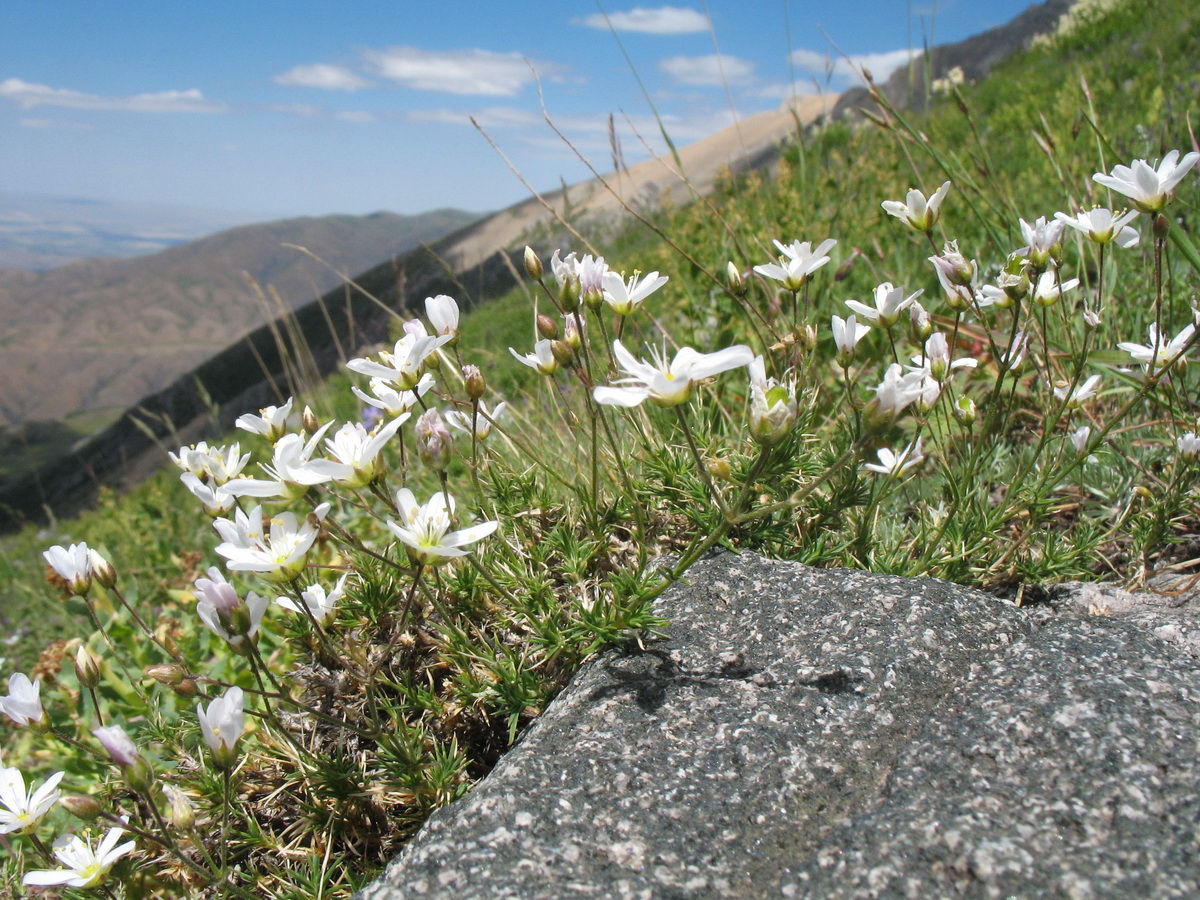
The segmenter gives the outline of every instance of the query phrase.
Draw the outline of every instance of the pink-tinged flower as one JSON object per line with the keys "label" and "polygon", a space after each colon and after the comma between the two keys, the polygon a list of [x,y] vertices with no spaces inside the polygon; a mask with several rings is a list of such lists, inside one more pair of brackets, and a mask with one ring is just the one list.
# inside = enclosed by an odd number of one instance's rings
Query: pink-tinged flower
{"label": "pink-tinged flower", "polygon": [[17,672],[10,676],[8,681],[9,695],[0,698],[0,708],[17,726],[40,725],[46,717],[40,699],[40,678],[32,681],[23,673]]}
{"label": "pink-tinged flower", "polygon": [[597,257],[587,254],[577,263],[576,270],[582,298],[585,304],[592,308],[597,308],[604,300],[604,279],[609,270],[603,257]]}
{"label": "pink-tinged flower", "polygon": [[425,372],[412,390],[398,391],[385,380],[373,377],[368,384],[372,394],[367,394],[355,386],[351,388],[354,394],[369,405],[383,411],[390,419],[408,413],[418,403],[418,398],[428,392],[435,384],[433,376]]}
{"label": "pink-tinged flower", "polygon": [[381,351],[378,355],[378,361],[370,358],[356,358],[346,363],[349,370],[375,378],[381,378],[399,390],[413,390],[419,383],[428,357],[451,340],[451,335],[419,335],[407,333],[396,342],[392,351]]}
{"label": "pink-tinged flower", "polygon": [[226,770],[232,769],[237,763],[237,744],[243,734],[245,726],[244,695],[241,688],[232,686],[221,696],[211,701],[206,710],[201,702],[196,707],[203,738],[213,755],[214,761],[219,768]]}
{"label": "pink-tinged flower", "polygon": [[1033,296],[1034,303],[1039,306],[1048,307],[1056,304],[1063,294],[1073,289],[1079,285],[1079,279],[1074,278],[1061,282],[1057,270],[1049,269],[1040,275],[1034,289]]}
{"label": "pink-tinged flower", "polygon": [[627,407],[637,406],[647,399],[660,406],[677,406],[687,401],[696,382],[723,372],[750,364],[754,357],[753,351],[747,346],[737,345],[714,353],[702,354],[692,348],[682,347],[669,364],[652,348],[653,363],[642,362],[634,357],[619,341],[615,339],[613,349],[618,366],[626,376],[616,380],[616,386],[601,386],[594,388],[593,395],[597,403]]}
{"label": "pink-tinged flower", "polygon": [[[336,607],[344,595],[348,573],[342,575],[332,590],[327,592],[323,585],[317,584],[310,585],[301,592],[300,596],[308,610],[317,621],[324,623],[331,621],[336,611]],[[292,598],[281,596],[274,600],[280,606],[295,612],[303,612],[302,608]]]}
{"label": "pink-tinged flower", "polygon": [[1065,402],[1065,408],[1069,410],[1077,409],[1097,394],[1101,381],[1101,376],[1097,374],[1091,376],[1072,390],[1070,383],[1061,383],[1056,386],[1053,391],[1056,398]]}
{"label": "pink-tinged flower", "polygon": [[1156,322],[1149,325],[1149,345],[1142,345],[1131,342],[1121,342],[1116,346],[1150,369],[1162,369],[1176,363],[1185,361],[1183,355],[1185,347],[1195,332],[1195,325],[1189,324],[1174,338],[1168,342],[1159,335]]}
{"label": "pink-tinged flower", "polygon": [[458,304],[451,296],[440,294],[434,297],[426,298],[425,303],[426,313],[436,335],[443,336],[450,336],[449,346],[453,346],[457,342],[460,314]]}
{"label": "pink-tinged flower", "polygon": [[558,369],[558,362],[554,355],[552,347],[553,343],[549,338],[535,342],[533,354],[520,355],[516,350],[510,347],[510,353],[519,361],[544,375],[551,375]]}
{"label": "pink-tinged flower", "polygon": [[209,567],[208,578],[197,579],[193,589],[197,600],[197,613],[205,625],[215,634],[236,649],[247,639],[253,639],[259,629],[267,604],[267,599],[249,591],[244,602],[219,568]]}
{"label": "pink-tinged flower", "polygon": [[89,592],[92,579],[92,568],[90,552],[86,543],[81,542],[64,548],[58,544],[43,552],[43,557],[50,566],[66,583],[72,594],[83,596]]}
{"label": "pink-tinged flower", "polygon": [[66,773],[60,771],[53,774],[39,786],[35,787],[31,785],[27,792],[22,774],[18,768],[8,767],[0,771],[0,815],[0,834],[21,833],[31,831],[58,801],[60,795],[57,786]]}
{"label": "pink-tinged flower", "polygon": [[660,276],[656,270],[642,276],[636,273],[626,281],[620,273],[609,271],[602,276],[603,301],[618,315],[627,316],[633,313],[649,295],[667,283],[669,276]]}
{"label": "pink-tinged flower", "polygon": [[489,410],[486,404],[480,401],[478,415],[468,412],[456,410],[448,410],[445,417],[446,422],[452,427],[470,434],[473,429],[475,437],[479,440],[483,440],[489,437],[493,429],[494,424],[498,422],[507,411],[507,405],[503,401],[497,404],[493,409]]}
{"label": "pink-tinged flower", "polygon": [[978,364],[977,360],[967,357],[951,360],[950,349],[945,334],[940,332],[931,335],[924,344],[924,354],[911,357],[914,366],[910,367],[910,371],[932,379],[942,383],[956,368],[975,368]]}
{"label": "pink-tinged flower", "polygon": [[974,260],[968,261],[958,249],[957,240],[945,244],[942,254],[928,258],[934,267],[948,305],[956,312],[961,312],[969,307],[974,298],[978,273],[978,266]]}
{"label": "pink-tinged flower", "polygon": [[919,436],[916,441],[909,444],[897,454],[888,448],[879,448],[878,453],[879,463],[864,463],[864,468],[870,471],[890,477],[899,478],[924,460],[922,440]]}
{"label": "pink-tinged flower", "polygon": [[94,728],[93,735],[112,759],[113,763],[122,768],[138,764],[143,758],[132,740],[120,725]]}
{"label": "pink-tinged flower", "polygon": [[293,404],[293,398],[289,398],[282,406],[268,406],[261,409],[258,415],[244,414],[236,420],[235,425],[239,428],[265,437],[268,441],[275,442],[287,432],[288,420]]}
{"label": "pink-tinged flower", "polygon": [[766,376],[764,359],[757,355],[750,363],[748,369],[750,378],[751,398],[749,417],[751,438],[766,446],[774,445],[786,436],[796,421],[797,413],[794,378],[782,383]]}
{"label": "pink-tinged flower", "polygon": [[319,459],[311,461],[306,467],[309,471],[350,490],[357,490],[365,487],[384,475],[382,450],[408,418],[408,413],[393,419],[372,434],[360,423],[346,423],[330,438],[326,439],[326,447],[332,459]]}
{"label": "pink-tinged flower", "polygon": [[1177,439],[1177,446],[1180,457],[1183,461],[1188,462],[1195,461],[1200,454],[1200,438],[1193,432],[1189,431]]}
{"label": "pink-tinged flower", "polygon": [[894,286],[887,281],[877,286],[874,293],[874,308],[855,300],[844,301],[847,307],[863,319],[884,328],[890,328],[899,322],[903,312],[911,307],[923,293],[922,288],[905,297],[903,288]]}
{"label": "pink-tinged flower", "polygon": [[946,181],[928,200],[920,190],[909,189],[905,201],[885,201],[880,205],[888,214],[902,220],[915,231],[924,233],[930,231],[936,223],[940,215],[940,206],[951,186],[951,181]]}
{"label": "pink-tinged flower", "polygon": [[777,240],[773,242],[782,255],[778,259],[778,264],[773,263],[755,266],[754,270],[765,277],[781,282],[787,290],[797,292],[814,272],[829,262],[828,252],[837,244],[836,239],[827,239],[813,249],[810,242],[794,242],[787,246]]}
{"label": "pink-tinged flower", "polygon": [[870,330],[869,326],[857,323],[854,314],[843,320],[840,316],[834,315],[831,322],[833,336],[837,350],[836,359],[839,365],[844,368],[848,367],[854,356],[857,344]]}
{"label": "pink-tinged flower", "polygon": [[320,523],[328,512],[329,504],[324,502],[300,524],[294,513],[287,510],[269,519],[269,534],[265,532],[262,506],[256,506],[247,517],[238,510],[233,523],[226,519],[214,521],[214,526],[224,541],[216,547],[216,552],[227,559],[227,568],[231,571],[253,572],[268,581],[277,583],[290,582],[304,570],[310,550],[320,532]]}
{"label": "pink-tinged flower", "polygon": [[1093,180],[1129,198],[1137,209],[1143,212],[1152,213],[1161,211],[1167,203],[1170,194],[1200,158],[1200,153],[1190,152],[1180,159],[1178,150],[1171,150],[1162,160],[1156,170],[1143,159],[1134,160],[1131,167],[1117,165],[1110,174],[1096,173]]}
{"label": "pink-tinged flower", "polygon": [[418,419],[415,427],[416,445],[419,458],[427,465],[436,471],[444,471],[450,461],[453,442],[452,436],[436,408],[430,408]]}
{"label": "pink-tinged flower", "polygon": [[23,884],[39,886],[59,885],[80,888],[91,888],[100,884],[111,868],[120,858],[133,850],[136,845],[135,840],[117,845],[124,832],[122,828],[117,827],[109,830],[94,849],[89,838],[88,842],[75,835],[65,834],[56,839],[53,845],[54,854],[65,868],[53,870],[36,870],[27,872],[23,878]]}
{"label": "pink-tinged flower", "polygon": [[451,530],[455,505],[452,498],[441,492],[435,493],[426,505],[419,505],[410,489],[402,488],[396,495],[401,523],[387,522],[388,528],[405,546],[408,554],[413,561],[422,566],[438,566],[469,553],[465,546],[476,542],[493,533],[499,525],[496,521],[485,522],[455,531]]}
{"label": "pink-tinged flower", "polygon": [[1111,210],[1106,208],[1097,208],[1087,211],[1081,211],[1072,217],[1062,212],[1055,213],[1057,218],[1074,229],[1086,235],[1090,241],[1100,244],[1115,243],[1122,248],[1128,248],[1137,244],[1140,238],[1136,229],[1132,228],[1129,224],[1138,214],[1138,210],[1132,210],[1118,216]]}

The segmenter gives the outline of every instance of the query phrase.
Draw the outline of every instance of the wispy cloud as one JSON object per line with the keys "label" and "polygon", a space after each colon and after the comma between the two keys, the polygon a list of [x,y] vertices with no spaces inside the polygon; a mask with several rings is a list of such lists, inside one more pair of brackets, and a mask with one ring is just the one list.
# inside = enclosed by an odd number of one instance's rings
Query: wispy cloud
{"label": "wispy cloud", "polygon": [[703,32],[709,30],[709,21],[706,15],[694,9],[669,6],[654,8],[637,7],[628,11],[611,13],[606,18],[604,14],[598,13],[574,20],[573,24],[581,24],[594,29],[622,31],[661,35],[670,35]]}
{"label": "wispy cloud", "polygon": [[707,55],[696,57],[675,56],[664,59],[659,64],[660,70],[666,73],[678,84],[697,86],[714,86],[746,84],[754,79],[754,63],[732,56]]}
{"label": "wispy cloud", "polygon": [[845,81],[862,81],[860,71],[865,67],[877,82],[882,82],[898,68],[908,63],[910,59],[916,57],[920,51],[904,49],[879,53],[862,54],[845,57],[809,50],[800,49],[793,51],[791,57],[792,63],[801,71],[822,76],[828,73]]}
{"label": "wispy cloud", "polygon": [[300,65],[272,78],[278,84],[291,87],[306,87],[327,90],[354,91],[368,87],[371,83],[346,67],[319,63],[307,65]]}
{"label": "wispy cloud", "polygon": [[535,79],[533,72],[520,53],[500,53],[479,49],[469,49],[457,51],[429,51],[409,46],[398,46],[379,51],[367,51],[364,55],[374,74],[414,89],[463,95],[498,96],[514,96]]}
{"label": "wispy cloud", "polygon": [[126,111],[155,113],[168,112],[222,112],[226,110],[225,104],[207,99],[196,89],[141,94],[124,97],[108,97],[28,82],[13,77],[0,82],[0,97],[17,103],[24,108],[43,106],[55,106],[82,109]]}

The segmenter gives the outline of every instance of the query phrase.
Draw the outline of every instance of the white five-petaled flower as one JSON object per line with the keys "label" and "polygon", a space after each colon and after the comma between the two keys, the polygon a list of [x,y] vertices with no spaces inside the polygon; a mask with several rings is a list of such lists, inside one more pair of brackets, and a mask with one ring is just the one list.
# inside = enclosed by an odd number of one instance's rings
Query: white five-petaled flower
{"label": "white five-petaled flower", "polygon": [[597,386],[592,393],[598,403],[633,408],[648,399],[660,406],[677,406],[687,401],[696,382],[732,369],[749,365],[755,356],[748,346],[736,345],[713,353],[703,354],[689,347],[680,348],[669,365],[656,349],[651,348],[653,363],[642,362],[635,357],[616,339],[613,344],[614,358],[625,376],[616,381],[614,386]]}
{"label": "white five-petaled flower", "polygon": [[1024,331],[1018,331],[1014,336],[1011,346],[1001,357],[1000,361],[1004,366],[1006,370],[1014,370],[1023,359],[1027,350],[1030,336]]}
{"label": "white five-petaled flower", "polygon": [[457,340],[460,315],[458,304],[451,296],[440,294],[434,297],[426,298],[425,303],[426,313],[428,317],[436,335],[452,337],[449,342],[452,346]]}
{"label": "white five-petaled flower", "polygon": [[448,410],[445,415],[446,422],[452,427],[470,434],[473,429],[475,437],[479,440],[483,440],[490,436],[494,425],[506,413],[507,405],[504,401],[497,404],[494,408],[489,410],[485,402],[480,401],[478,413],[455,410]]}
{"label": "white five-petaled flower", "polygon": [[829,262],[828,252],[837,244],[836,239],[827,239],[813,249],[810,242],[795,241],[787,246],[775,239],[774,244],[781,253],[777,264],[773,263],[755,266],[754,270],[765,277],[781,282],[788,291],[798,291],[814,272]]}
{"label": "white five-petaled flower", "polygon": [[7,767],[0,771],[0,815],[0,835],[27,831],[35,826],[58,800],[59,796],[57,786],[66,773],[60,771],[53,774],[39,786],[35,787],[31,785],[27,791],[22,773],[16,767]]}
{"label": "white five-petaled flower", "polygon": [[125,829],[116,827],[109,830],[94,849],[89,838],[86,842],[76,835],[65,834],[56,839],[53,845],[54,854],[65,868],[52,870],[33,870],[24,874],[23,883],[27,885],[61,885],[69,887],[90,888],[99,884],[118,859],[134,849],[136,842],[132,841],[117,845]]}
{"label": "white five-petaled flower", "polygon": [[951,186],[951,181],[946,181],[940,187],[928,200],[920,190],[909,189],[905,201],[885,201],[880,205],[889,214],[903,221],[912,229],[919,232],[929,232],[938,220],[940,213],[940,206]]}
{"label": "white five-petaled flower", "polygon": [[213,753],[214,760],[220,768],[229,769],[236,763],[236,746],[243,734],[245,725],[243,689],[232,685],[223,695],[212,700],[206,710],[202,703],[198,703],[196,709],[204,741]]}
{"label": "white five-petaled flower", "polygon": [[916,441],[909,444],[897,454],[888,448],[879,448],[878,453],[879,463],[864,463],[864,468],[870,471],[890,477],[899,478],[911,469],[920,464],[924,459],[922,440],[919,436]]}
{"label": "white five-petaled flower", "polygon": [[833,336],[837,350],[836,357],[838,364],[844,368],[848,367],[853,358],[857,344],[870,330],[870,326],[858,323],[855,316],[851,315],[844,320],[840,316],[834,315],[831,322]]}
{"label": "white five-petaled flower", "polygon": [[293,407],[293,398],[289,398],[282,406],[268,406],[261,409],[258,415],[250,414],[244,414],[236,420],[235,425],[244,430],[261,435],[273,443],[287,432],[287,421]]}
{"label": "white five-petaled flower", "polygon": [[1066,281],[1061,281],[1058,272],[1053,269],[1048,269],[1040,275],[1034,289],[1033,295],[1034,303],[1039,306],[1048,307],[1056,304],[1063,294],[1073,289],[1079,285],[1079,279],[1073,278]]}
{"label": "white five-petaled flower", "polygon": [[92,552],[84,541],[65,547],[56,545],[43,552],[43,557],[53,570],[65,581],[72,594],[83,596],[89,592],[92,579]]}
{"label": "white five-petaled flower", "polygon": [[223,486],[216,486],[205,483],[194,472],[186,471],[181,473],[180,480],[185,486],[200,502],[205,512],[212,518],[226,516],[236,505],[236,496]]}
{"label": "white five-petaled flower", "polygon": [[197,601],[197,613],[203,622],[212,632],[235,648],[239,647],[245,638],[252,639],[259,629],[267,604],[267,599],[252,591],[248,592],[244,602],[238,594],[236,589],[217,567],[209,567],[208,577],[195,580],[194,591]]}
{"label": "white five-petaled flower", "polygon": [[874,308],[856,300],[846,300],[844,304],[858,316],[883,328],[890,328],[899,321],[903,312],[912,306],[923,293],[923,289],[919,289],[906,297],[902,287],[894,286],[887,281],[876,286],[874,293]]}
{"label": "white five-petaled flower", "polygon": [[1065,401],[1065,409],[1072,410],[1078,408],[1097,394],[1101,380],[1101,375],[1093,374],[1072,391],[1070,383],[1061,383],[1055,386],[1053,393],[1058,400]]}
{"label": "white five-petaled flower", "polygon": [[604,291],[604,279],[609,270],[603,257],[595,257],[590,254],[586,254],[577,262],[576,271],[582,298],[588,306],[594,306],[603,301]]}
{"label": "white five-petaled flower", "polygon": [[397,504],[401,523],[387,522],[389,529],[405,546],[408,554],[413,561],[422,566],[438,566],[469,553],[465,547],[486,537],[495,531],[499,523],[495,521],[485,522],[454,531],[451,530],[455,505],[453,498],[441,492],[435,493],[424,506],[418,504],[412,492],[404,487],[397,492]]}
{"label": "white five-petaled flower", "polygon": [[1189,324],[1181,332],[1168,342],[1159,335],[1157,324],[1151,323],[1148,330],[1150,342],[1146,345],[1129,342],[1121,342],[1116,345],[1148,368],[1161,369],[1183,360],[1184,348],[1195,332],[1195,325]]}
{"label": "white five-petaled flower", "polygon": [[1077,429],[1069,436],[1076,455],[1083,454],[1086,450],[1090,441],[1091,431],[1091,426],[1085,425]]}
{"label": "white five-petaled flower", "polygon": [[330,438],[325,441],[326,447],[332,459],[313,459],[307,466],[308,471],[320,475],[340,486],[353,490],[365,487],[382,476],[384,472],[382,449],[409,417],[407,413],[396,417],[372,433],[367,431],[361,423],[346,423]]}
{"label": "white five-petaled flower", "polygon": [[1033,265],[1040,269],[1048,263],[1053,247],[1060,242],[1066,223],[1057,219],[1048,221],[1043,217],[1038,217],[1033,225],[1022,219],[1018,219],[1023,238],[1027,242],[1025,246],[1015,252],[1029,259]]}
{"label": "white five-petaled flower", "polygon": [[1129,198],[1138,210],[1149,213],[1159,212],[1164,208],[1172,191],[1200,158],[1200,152],[1189,152],[1180,160],[1178,150],[1171,150],[1162,160],[1157,169],[1151,166],[1143,159],[1135,159],[1131,166],[1117,165],[1110,174],[1096,173],[1093,180]]}
{"label": "white five-petaled flower", "polygon": [[39,724],[45,716],[40,699],[40,679],[30,680],[25,674],[18,672],[10,676],[8,681],[9,695],[0,698],[0,708],[16,725]]}
{"label": "white five-petaled flower", "polygon": [[371,394],[365,393],[356,386],[352,386],[352,392],[362,400],[371,406],[381,410],[390,418],[403,415],[411,410],[418,402],[418,398],[428,392],[435,384],[433,376],[425,372],[421,377],[415,387],[411,390],[400,391],[391,386],[389,382],[379,378],[372,378],[369,383]]}
{"label": "white five-petaled flower", "polygon": [[943,254],[927,258],[934,267],[948,305],[957,312],[967,309],[973,301],[979,273],[978,266],[975,260],[967,260],[958,248],[957,241],[952,241],[944,245]]}
{"label": "white five-petaled flower", "polygon": [[381,351],[378,355],[378,360],[361,357],[350,360],[346,365],[349,370],[375,378],[381,378],[399,390],[413,390],[419,383],[427,358],[438,349],[452,340],[452,334],[422,335],[406,331],[405,335],[396,342],[392,351]]}
{"label": "white five-petaled flower", "polygon": [[627,316],[633,313],[649,295],[668,282],[668,276],[660,276],[656,270],[641,276],[636,273],[627,280],[619,273],[608,271],[602,275],[602,290],[604,302],[618,315]]}
{"label": "white five-petaled flower", "polygon": [[[300,596],[308,610],[318,622],[326,623],[332,619],[337,607],[343,596],[348,573],[341,576],[335,586],[327,592],[324,586],[319,584],[310,585],[301,592]],[[274,599],[278,605],[295,612],[303,612],[302,608],[290,597],[281,596]]]}
{"label": "white five-petaled flower", "polygon": [[214,484],[219,486],[240,474],[252,455],[248,452],[242,455],[238,442],[227,447],[211,446],[202,441],[189,447],[181,447],[178,454],[167,453],[171,460],[183,471],[206,477]]}
{"label": "white five-petaled flower", "polygon": [[558,369],[558,362],[552,351],[553,342],[548,339],[543,339],[536,342],[532,354],[520,355],[514,348],[510,347],[510,353],[519,361],[544,375],[551,375]]}
{"label": "white five-petaled flower", "polygon": [[305,569],[308,554],[320,531],[320,524],[330,508],[330,503],[322,503],[300,523],[294,513],[287,511],[278,514],[269,520],[269,533],[265,529],[262,506],[255,506],[247,516],[238,510],[232,523],[227,519],[214,520],[214,526],[224,541],[216,547],[216,552],[227,559],[227,568],[231,571],[253,572],[268,581],[279,583],[291,581]]}
{"label": "white five-petaled flower", "polygon": [[940,383],[956,368],[975,368],[978,364],[977,360],[967,357],[951,360],[950,348],[945,334],[940,331],[931,335],[925,342],[923,355],[916,355],[911,358],[914,365],[910,367],[910,371],[932,379]]}
{"label": "white five-petaled flower", "polygon": [[768,378],[765,373],[765,364],[762,356],[755,356],[749,365],[748,370],[750,378],[751,398],[749,417],[751,437],[761,444],[769,446],[777,443],[785,437],[795,422],[797,415],[797,404],[794,378],[782,384],[774,378]]}
{"label": "white five-petaled flower", "polygon": [[897,416],[908,406],[920,398],[924,387],[925,375],[923,371],[904,373],[903,368],[897,363],[892,363],[885,372],[884,379],[875,389],[875,397],[868,409],[869,416],[876,422],[889,421]]}
{"label": "white five-petaled flower", "polygon": [[1177,446],[1180,457],[1185,461],[1194,461],[1200,454],[1200,438],[1193,432],[1189,431],[1177,439]]}
{"label": "white five-petaled flower", "polygon": [[1138,232],[1128,224],[1138,215],[1138,210],[1130,210],[1119,216],[1108,208],[1097,208],[1078,212],[1073,218],[1062,212],[1056,212],[1056,218],[1087,236],[1090,241],[1100,244],[1115,243],[1122,248],[1128,248],[1137,244],[1140,238]]}
{"label": "white five-petaled flower", "polygon": [[293,433],[285,434],[275,442],[272,463],[261,466],[270,479],[233,478],[223,486],[226,491],[237,497],[245,496],[263,498],[281,497],[295,500],[304,495],[311,486],[328,482],[331,476],[312,467],[312,459],[320,440],[333,423],[329,422],[319,428],[307,441],[299,434]]}

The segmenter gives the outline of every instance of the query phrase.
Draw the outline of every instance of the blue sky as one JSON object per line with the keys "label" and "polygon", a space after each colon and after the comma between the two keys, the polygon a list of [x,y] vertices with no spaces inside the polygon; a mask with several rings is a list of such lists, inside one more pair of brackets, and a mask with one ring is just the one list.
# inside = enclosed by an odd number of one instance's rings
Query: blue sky
{"label": "blue sky", "polygon": [[595,0],[533,0],[524,3],[385,0],[206,0],[200,4],[163,0],[4,0],[0,5],[0,191],[212,208],[253,219],[388,210],[410,214],[445,205],[480,211],[502,208],[528,196],[519,181],[470,121],[472,115],[535,188],[547,189],[587,177],[587,170],[541,119],[536,72],[550,117],[601,170],[610,165],[609,116],[614,117],[624,158],[629,164],[647,155],[635,131],[659,149],[651,100],[677,143],[685,144],[741,117],[778,106],[790,94],[846,87],[845,63],[827,80],[825,57],[846,53],[880,74],[931,33],[935,43],[954,41],[1009,20],[1029,4],[1024,0],[810,2],[806,0],[671,0],[671,5],[604,0],[611,31]]}

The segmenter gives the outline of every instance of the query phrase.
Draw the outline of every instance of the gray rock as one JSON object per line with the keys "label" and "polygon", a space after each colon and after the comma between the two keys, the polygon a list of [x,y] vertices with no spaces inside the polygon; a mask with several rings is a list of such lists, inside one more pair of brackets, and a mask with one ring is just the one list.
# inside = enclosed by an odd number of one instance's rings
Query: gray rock
{"label": "gray rock", "polygon": [[362,898],[743,897],[1184,897],[1200,893],[1200,663],[1119,616],[1078,615],[1045,605],[1024,609],[950,584],[724,555],[703,561],[661,599],[660,610],[673,621],[668,640],[601,654],[586,665],[522,740],[466,799],[436,814]]}

